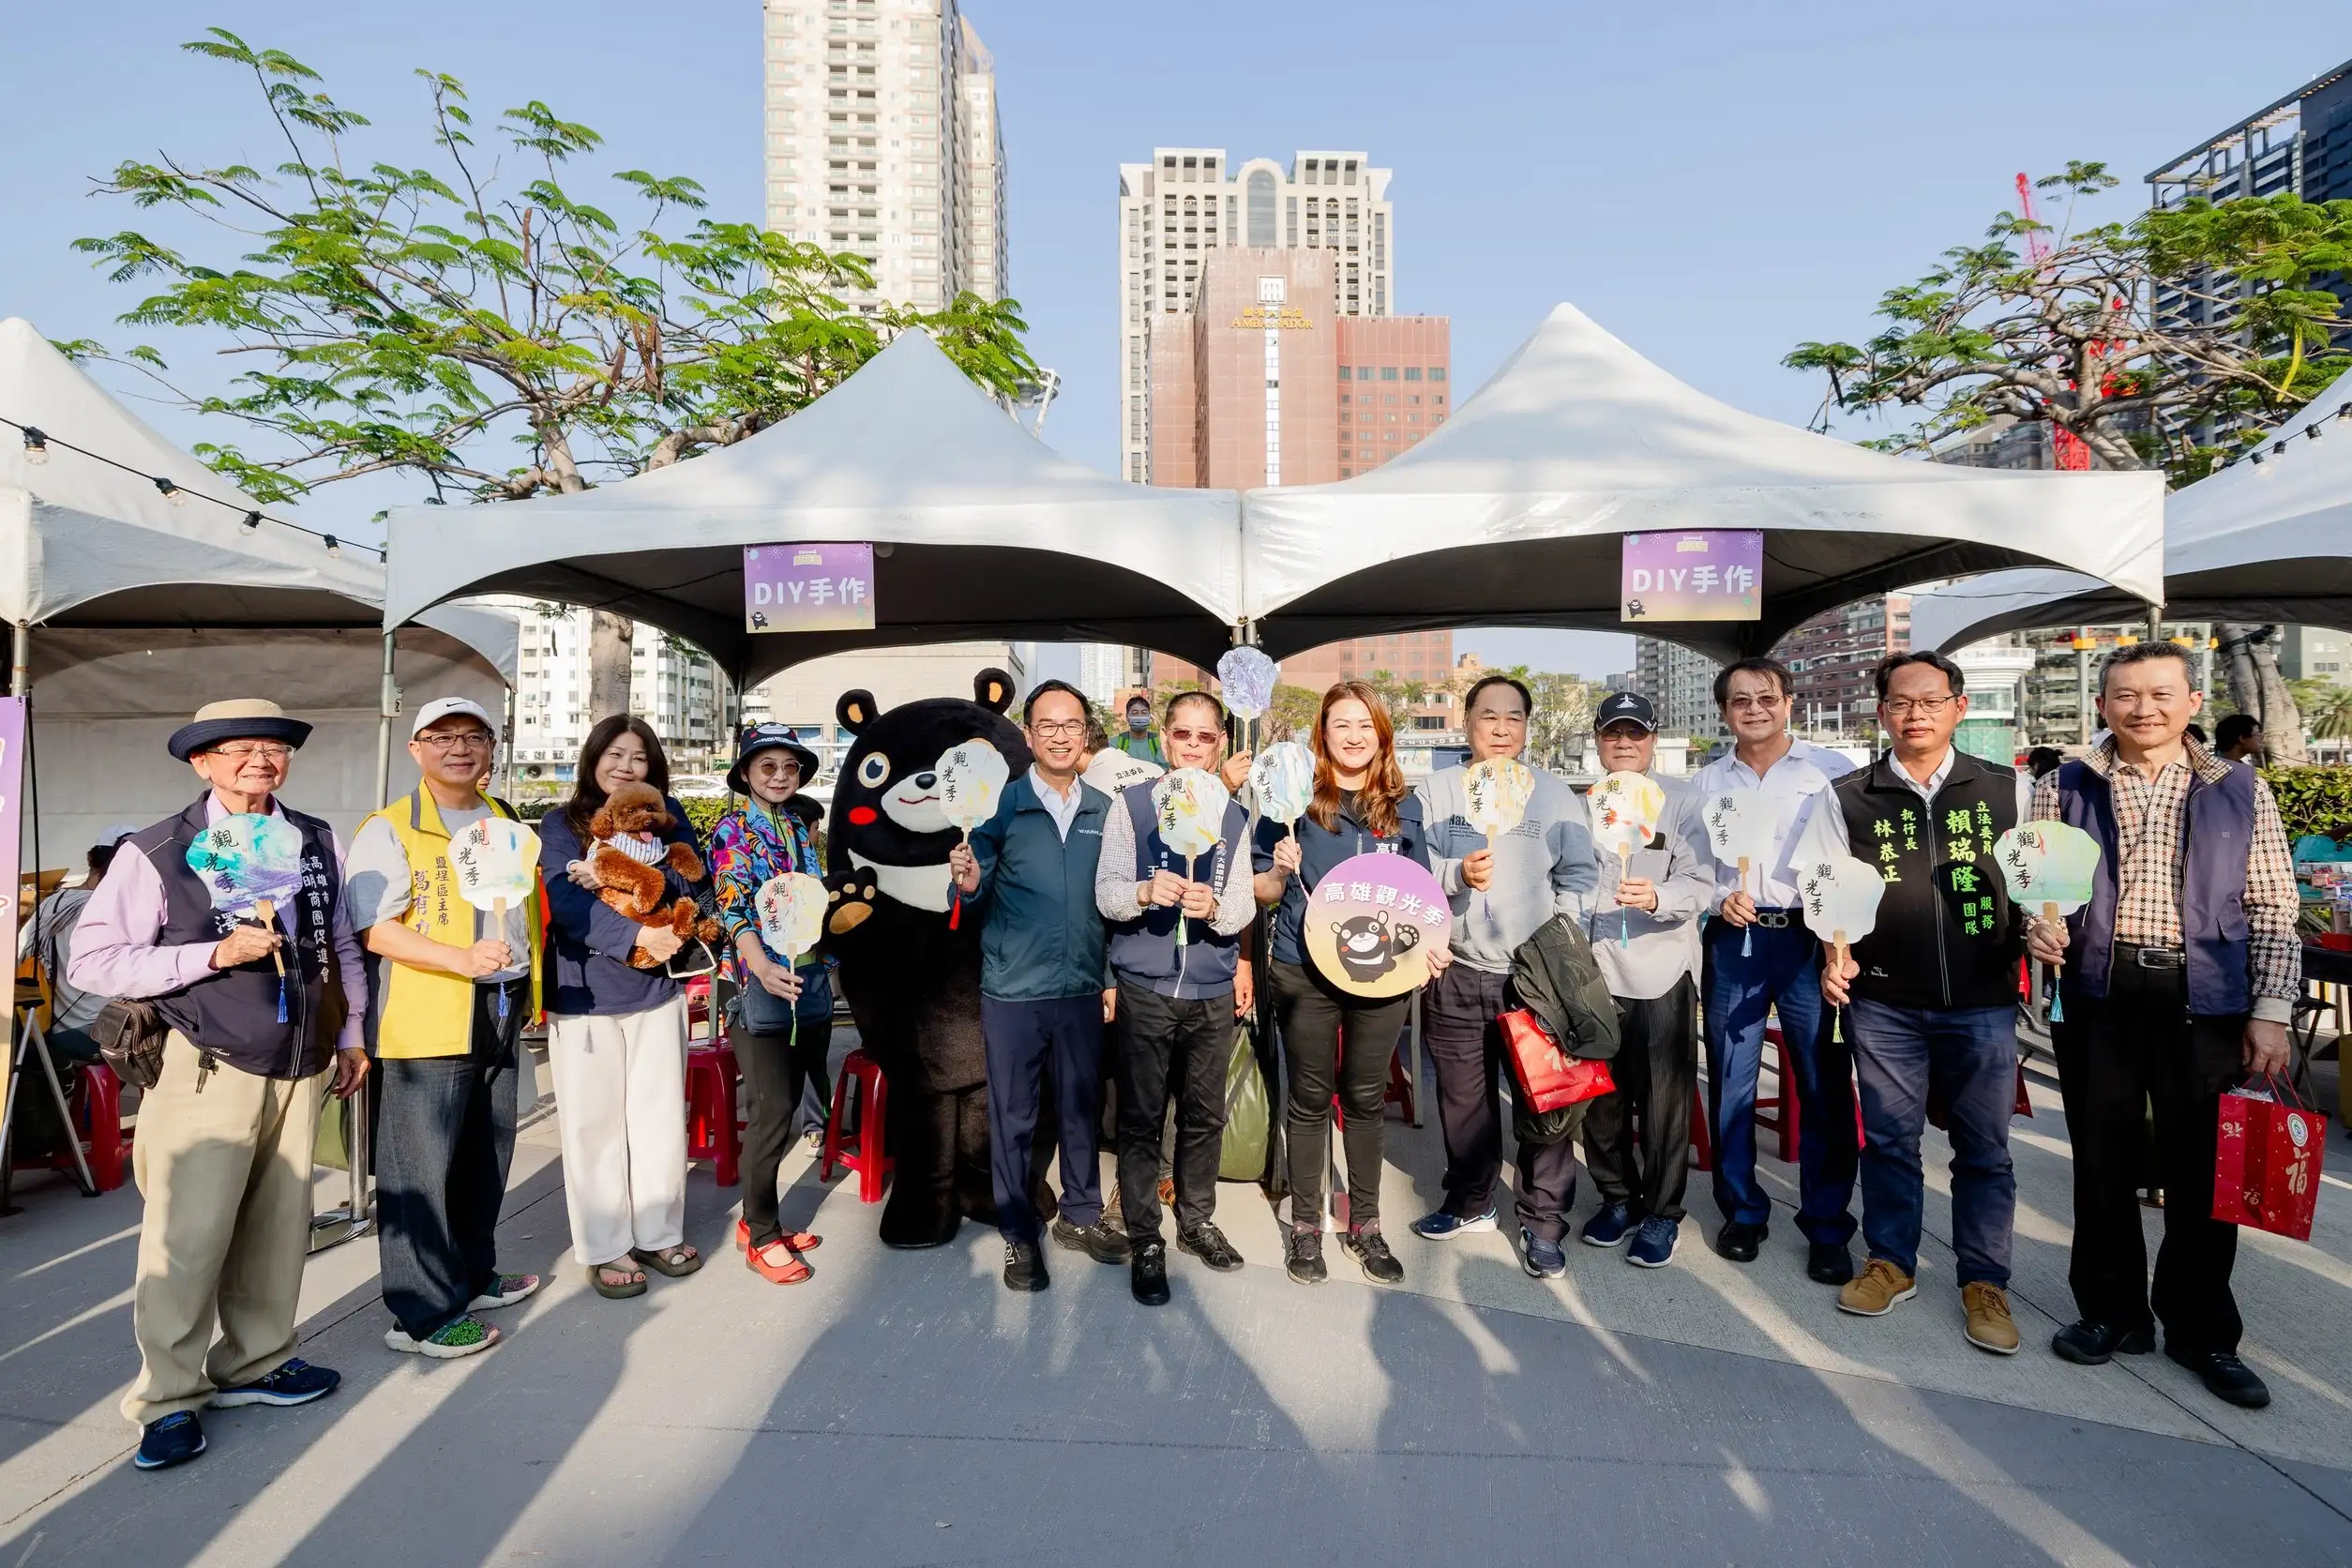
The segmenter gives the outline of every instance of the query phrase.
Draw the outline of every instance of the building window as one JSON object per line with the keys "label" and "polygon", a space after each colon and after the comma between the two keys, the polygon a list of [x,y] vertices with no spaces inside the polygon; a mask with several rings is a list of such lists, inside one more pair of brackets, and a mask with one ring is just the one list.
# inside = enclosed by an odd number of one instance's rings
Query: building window
{"label": "building window", "polygon": [[1403,379],[1411,382],[1419,382],[1422,378],[1422,369],[1418,367],[1405,367],[1402,371]]}
{"label": "building window", "polygon": [[1275,211],[1275,180],[1270,172],[1261,169],[1251,173],[1247,182],[1248,213],[1247,242],[1251,248],[1271,249],[1276,245]]}
{"label": "building window", "polygon": [[[1348,382],[1351,379],[1350,367],[1341,364],[1337,369],[1337,379],[1342,382]],[[1347,400],[1344,394],[1341,401]]]}
{"label": "building window", "polygon": [[1399,379],[1399,368],[1393,366],[1380,367],[1380,379],[1385,382],[1392,382]]}
{"label": "building window", "polygon": [[[1428,368],[1427,379],[1432,382],[1441,383],[1447,381],[1447,372],[1446,368],[1440,366]],[[1442,401],[1442,397],[1437,400]]]}

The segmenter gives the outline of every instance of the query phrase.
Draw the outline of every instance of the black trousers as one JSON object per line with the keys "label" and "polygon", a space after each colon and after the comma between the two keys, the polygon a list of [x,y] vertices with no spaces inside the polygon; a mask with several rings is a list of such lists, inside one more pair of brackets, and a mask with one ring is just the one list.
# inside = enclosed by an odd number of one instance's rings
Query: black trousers
{"label": "black trousers", "polygon": [[1576,1135],[1589,1119],[1591,1102],[1583,1102],[1571,1108],[1566,1130],[1556,1141],[1540,1145],[1521,1140],[1515,1151],[1519,1190],[1515,1212],[1520,1226],[1538,1238],[1558,1243],[1567,1234],[1569,1214],[1574,1205],[1580,1164],[1576,1155]]}
{"label": "black trousers", "polygon": [[1180,1232],[1209,1222],[1214,1216],[1225,1117],[1224,1065],[1237,1029],[1231,990],[1200,999],[1173,999],[1123,977],[1118,984],[1118,1173],[1121,1214],[1131,1242],[1158,1238],[1161,1208],[1155,1184],[1161,1166],[1164,1123],[1173,1090],[1176,1125],[1174,1168],[1176,1219]]}
{"label": "black trousers", "polygon": [[789,1147],[793,1121],[808,1083],[815,1081],[821,1102],[828,1098],[828,1055],[832,1027],[830,1017],[800,1020],[796,1040],[789,1021],[782,1032],[754,1032],[753,1023],[768,1025],[772,1019],[745,1011],[728,1033],[729,1044],[749,1093],[749,1123],[743,1141],[743,1209],[754,1250],[770,1244],[781,1237],[777,1176],[782,1157]]}
{"label": "black trousers", "polygon": [[1275,960],[1268,966],[1288,1070],[1286,1133],[1292,1225],[1320,1226],[1334,1093],[1345,1117],[1343,1132],[1351,1229],[1377,1223],[1384,1147],[1384,1098],[1390,1069],[1410,1005],[1409,996],[1376,1003],[1341,992],[1302,966]]}
{"label": "black trousers", "polygon": [[2107,998],[2084,997],[2070,981],[2063,990],[2063,1018],[2052,1030],[2073,1154],[2075,1202],[2070,1281],[2082,1318],[2125,1330],[2148,1328],[2152,1310],[2137,1187],[2143,1184],[2144,1108],[2153,1105],[2158,1175],[2165,1193],[2163,1237],[2154,1270],[2152,1316],[2163,1323],[2169,1348],[2235,1352],[2243,1326],[2229,1285],[2238,1244],[2237,1226],[2211,1219],[2219,1095],[2241,1079],[2244,1017],[2190,1018],[2182,972],[2141,970],[2118,947]]}
{"label": "black trousers", "polygon": [[1617,1091],[1592,1101],[1583,1126],[1584,1143],[1594,1184],[1605,1202],[1627,1204],[1636,1215],[1681,1220],[1689,1165],[1696,1061],[1696,985],[1686,975],[1666,995],[1651,999],[1619,999],[1621,1047],[1610,1064]]}
{"label": "black trousers", "polygon": [[460,1316],[497,1277],[495,1235],[514,1144],[517,1042],[531,1003],[528,980],[505,985],[505,1018],[499,1018],[499,986],[475,985],[466,1055],[382,1060],[376,1161],[383,1299],[404,1333],[424,1339]]}
{"label": "black trousers", "polygon": [[1505,1009],[1508,975],[1479,971],[1457,959],[1437,977],[1425,997],[1423,1021],[1428,1053],[1435,1069],[1440,1125],[1448,1159],[1443,1177],[1443,1211],[1464,1220],[1488,1214],[1495,1207],[1495,1189],[1501,1167],[1502,1146],[1498,1084],[1503,1055],[1498,1015]]}

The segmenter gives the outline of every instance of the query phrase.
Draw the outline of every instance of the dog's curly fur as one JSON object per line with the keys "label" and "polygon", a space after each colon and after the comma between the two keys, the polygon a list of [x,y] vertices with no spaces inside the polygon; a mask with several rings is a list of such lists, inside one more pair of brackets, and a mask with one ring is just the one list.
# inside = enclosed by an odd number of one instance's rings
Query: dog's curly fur
{"label": "dog's curly fur", "polygon": [[[681,937],[715,942],[720,933],[717,921],[700,918],[693,900],[682,897],[665,903],[666,882],[661,867],[643,863],[600,840],[640,832],[662,833],[674,825],[660,792],[646,784],[630,783],[614,790],[591,822],[594,843],[588,857],[599,884],[598,898],[609,907],[642,926],[671,928]],[[702,861],[688,843],[673,842],[668,846],[664,864],[689,883],[701,882],[706,873]],[[632,967],[657,968],[662,963],[640,948],[631,953]]]}

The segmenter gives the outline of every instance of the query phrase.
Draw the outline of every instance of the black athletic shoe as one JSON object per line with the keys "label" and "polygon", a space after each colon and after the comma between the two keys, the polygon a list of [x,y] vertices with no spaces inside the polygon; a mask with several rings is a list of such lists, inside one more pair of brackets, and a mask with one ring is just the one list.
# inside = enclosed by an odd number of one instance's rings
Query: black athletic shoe
{"label": "black athletic shoe", "polygon": [[167,1468],[187,1462],[206,1451],[206,1440],[197,1415],[183,1410],[145,1425],[134,1462],[136,1468],[144,1470]]}
{"label": "black athletic shoe", "polygon": [[1374,1282],[1392,1285],[1401,1282],[1405,1274],[1401,1265],[1394,1256],[1377,1226],[1368,1226],[1362,1229],[1349,1229],[1344,1240],[1344,1245],[1357,1259],[1365,1276]]}
{"label": "black athletic shoe", "polygon": [[2052,1351],[2059,1358],[2076,1364],[2090,1366],[2106,1364],[2115,1353],[2146,1354],[2154,1349],[2154,1334],[2149,1329],[2124,1330],[2087,1320],[2079,1320],[2057,1331],[2052,1339]]}
{"label": "black athletic shoe", "polygon": [[1845,1244],[1816,1242],[1809,1244],[1807,1275],[1812,1280],[1822,1285],[1842,1286],[1854,1279],[1855,1272],[1851,1252]]}
{"label": "black athletic shoe", "polygon": [[1304,1284],[1324,1283],[1328,1275],[1322,1254],[1320,1230],[1308,1227],[1292,1227],[1288,1244],[1286,1270],[1294,1281]]}
{"label": "black athletic shoe", "polygon": [[1056,1218],[1049,1231],[1057,1244],[1070,1249],[1084,1252],[1097,1262],[1108,1264],[1124,1263],[1130,1259],[1131,1246],[1124,1233],[1103,1221],[1081,1228],[1063,1218]]}
{"label": "black athletic shoe", "polygon": [[1244,1260],[1214,1224],[1205,1222],[1199,1226],[1178,1231],[1178,1245],[1180,1249],[1194,1256],[1214,1272],[1235,1272],[1243,1267]]}
{"label": "black athletic shoe", "polygon": [[1042,1291],[1050,1285],[1049,1275],[1041,1249],[1033,1243],[1006,1241],[1003,1277],[1005,1287],[1012,1290],[1025,1292]]}
{"label": "black athletic shoe", "polygon": [[1166,1245],[1155,1236],[1134,1247],[1130,1263],[1132,1294],[1138,1304],[1146,1305],[1165,1305],[1170,1299],[1167,1270]]}
{"label": "black athletic shoe", "polygon": [[2164,1348],[2167,1357],[2196,1374],[2209,1392],[2231,1405],[2251,1410],[2266,1408],[2270,1402],[2270,1394],[2263,1380],[2234,1353],[2211,1350],[2196,1352],[2179,1349],[2168,1342]]}
{"label": "black athletic shoe", "polygon": [[1769,1236],[1768,1225],[1731,1221],[1726,1223],[1718,1233],[1714,1246],[1720,1255],[1734,1262],[1748,1263],[1756,1260],[1760,1245]]}

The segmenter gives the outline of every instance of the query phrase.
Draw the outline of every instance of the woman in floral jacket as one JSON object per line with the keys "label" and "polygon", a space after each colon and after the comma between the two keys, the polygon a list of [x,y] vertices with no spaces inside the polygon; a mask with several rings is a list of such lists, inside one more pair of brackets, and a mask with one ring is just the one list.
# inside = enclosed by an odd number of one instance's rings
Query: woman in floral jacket
{"label": "woman in floral jacket", "polygon": [[814,1233],[784,1231],[778,1214],[777,1171],[805,1088],[813,1079],[821,1105],[829,1099],[828,1054],[834,998],[824,961],[813,953],[802,955],[797,969],[767,946],[761,931],[754,900],[767,881],[794,871],[822,876],[812,828],[786,803],[817,768],[817,759],[785,726],[767,724],[746,731],[727,782],[746,803],[719,819],[709,843],[720,920],[743,978],[739,1013],[728,1034],[735,1061],[751,1091],[751,1115],[744,1145],[744,1212],[735,1235],[751,1269],[776,1284],[799,1283],[811,1273],[800,1255],[820,1244]]}

